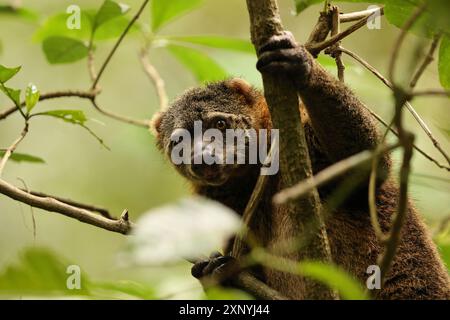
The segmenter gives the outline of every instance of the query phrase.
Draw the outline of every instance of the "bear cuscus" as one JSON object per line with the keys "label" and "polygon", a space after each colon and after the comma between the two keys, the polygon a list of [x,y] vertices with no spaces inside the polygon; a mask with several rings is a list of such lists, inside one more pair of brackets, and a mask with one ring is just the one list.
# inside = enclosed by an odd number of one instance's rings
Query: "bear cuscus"
{"label": "bear cuscus", "polygon": [[[261,72],[281,72],[291,78],[295,84],[302,102],[300,106],[313,173],[361,151],[375,149],[380,140],[380,135],[372,118],[360,101],[347,86],[325,71],[303,47],[295,43],[289,36],[271,39],[261,54],[257,66]],[[171,135],[176,129],[182,128],[192,132],[194,121],[201,120],[205,128],[234,129],[238,128],[271,129],[270,113],[262,93],[242,79],[235,78],[207,84],[201,87],[190,89],[174,101],[168,110],[157,114],[152,121],[158,147],[168,156],[172,150]],[[376,236],[371,223],[367,199],[369,172],[367,168],[353,170],[319,188],[319,194],[324,207],[328,206],[335,191],[346,182],[352,187],[345,200],[334,206],[325,223],[333,262],[365,284],[368,277],[367,268],[372,265],[377,265],[377,259],[384,248]],[[450,284],[448,274],[422,220],[410,200],[405,221],[401,234],[401,239],[391,268],[381,289],[370,290],[375,299],[450,299]],[[220,202],[242,215],[260,173],[261,164],[216,164],[212,166],[203,164],[181,164],[174,167],[191,182],[194,193]],[[279,174],[270,177],[256,214],[258,218],[252,221],[250,228],[260,245],[268,248],[283,237],[285,226],[277,220],[280,216],[280,209],[273,205],[271,199],[280,189]],[[391,160],[388,153],[380,157],[377,173],[376,195],[377,213],[382,230],[388,233],[392,217],[396,211],[399,192],[396,182],[390,176]],[[291,299],[303,299],[302,278],[287,278],[281,273],[263,267],[254,270],[256,276],[273,288]],[[204,261],[193,268],[193,276],[200,277],[212,272],[211,263],[215,263],[220,268],[231,248],[224,248],[224,257],[214,257],[209,261]]]}

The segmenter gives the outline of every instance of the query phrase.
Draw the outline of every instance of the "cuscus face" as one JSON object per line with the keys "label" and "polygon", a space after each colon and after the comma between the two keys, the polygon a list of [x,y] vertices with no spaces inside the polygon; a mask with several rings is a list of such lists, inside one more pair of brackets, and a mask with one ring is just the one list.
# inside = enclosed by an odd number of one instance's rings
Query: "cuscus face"
{"label": "cuscus face", "polygon": [[256,164],[255,159],[257,151],[258,132],[259,128],[267,128],[267,118],[259,108],[259,104],[263,98],[261,94],[246,82],[240,79],[233,79],[210,84],[204,87],[191,89],[186,92],[173,103],[167,111],[157,114],[153,121],[153,127],[156,132],[158,146],[168,156],[175,167],[181,174],[196,184],[219,186],[227,182],[230,178],[242,176],[251,166]]}

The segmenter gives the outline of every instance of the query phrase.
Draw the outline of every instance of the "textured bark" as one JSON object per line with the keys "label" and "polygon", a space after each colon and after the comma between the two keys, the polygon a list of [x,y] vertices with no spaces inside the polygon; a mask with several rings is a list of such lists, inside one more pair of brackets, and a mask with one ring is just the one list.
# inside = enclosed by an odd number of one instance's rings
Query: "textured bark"
{"label": "textured bark", "polygon": [[[262,74],[265,95],[272,118],[273,128],[278,129],[280,133],[279,150],[281,185],[282,189],[290,187],[299,182],[312,176],[311,163],[308,152],[304,130],[301,124],[299,105],[299,97],[294,85],[288,77],[269,74]],[[276,213],[273,235],[273,243],[295,237],[300,239],[308,234],[306,227],[311,222],[319,227],[317,233],[313,235],[308,245],[302,248],[301,252],[284,254],[285,257],[297,260],[308,259],[318,260],[327,262],[331,260],[330,250],[324,226],[324,222],[321,216],[321,205],[317,190],[314,189],[299,200],[279,207]],[[252,43],[253,41],[256,51],[272,36],[281,34],[283,31],[276,0],[246,0],[250,17]],[[317,282],[290,274],[284,274],[280,276],[281,281],[297,282],[299,290],[304,290],[304,299],[335,299],[335,293]]]}

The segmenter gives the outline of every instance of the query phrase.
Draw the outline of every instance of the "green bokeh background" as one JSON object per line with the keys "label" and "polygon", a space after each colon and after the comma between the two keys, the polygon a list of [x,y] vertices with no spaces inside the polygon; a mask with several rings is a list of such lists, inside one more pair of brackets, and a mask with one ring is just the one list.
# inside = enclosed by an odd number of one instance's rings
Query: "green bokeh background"
{"label": "green bokeh background", "polygon": [[[155,147],[154,139],[148,131],[118,122],[96,112],[87,101],[69,98],[46,101],[37,106],[40,110],[63,109],[83,109],[89,118],[99,120],[89,122],[90,127],[105,140],[111,151],[104,149],[85,131],[75,126],[50,118],[32,120],[29,135],[16,151],[40,156],[46,160],[46,165],[8,163],[3,178],[21,187],[20,177],[31,189],[108,207],[116,216],[126,207],[129,211],[132,219],[137,220],[145,211],[189,194],[189,185],[174,172]],[[120,268],[117,264],[117,254],[125,245],[125,237],[86,225],[57,214],[34,209],[37,227],[35,240],[33,236],[30,208],[0,195],[0,269],[15,260],[21,249],[30,246],[44,246],[52,249],[83,268],[94,279],[133,279],[148,283],[158,288],[160,295],[192,288],[176,297],[197,297],[200,291],[197,282],[190,277],[189,264],[166,268]],[[43,92],[68,89],[86,89],[90,85],[85,61],[64,65],[48,65],[39,43],[32,42],[32,36],[38,25],[11,17],[0,16],[0,39],[3,48],[0,57],[0,65],[11,66],[22,65],[22,71],[9,82],[11,86],[23,88],[31,81]],[[103,108],[137,118],[150,118],[159,107],[155,92],[141,68],[137,55],[142,40],[136,32],[127,37],[112,60],[101,81],[102,92],[97,101]],[[207,0],[205,5],[165,26],[159,33],[170,35],[214,34],[249,39],[249,26],[245,0]],[[411,196],[424,218],[432,226],[450,212],[448,173],[439,169],[416,152],[413,161],[413,172],[445,178],[446,182],[412,176]],[[391,27],[383,17],[381,30],[369,30],[365,28],[343,41],[345,47],[356,52],[386,75],[391,48],[398,34],[398,29]],[[386,119],[392,114],[393,105],[390,91],[369,73],[345,58],[348,65],[346,80],[363,101]],[[193,76],[164,49],[153,49],[150,57],[166,82],[168,94],[172,99],[189,87],[197,85]],[[438,128],[450,128],[449,103],[447,98],[420,98],[412,102],[416,109],[429,125],[445,150],[449,150],[449,140]],[[260,78],[254,67],[256,60],[254,56],[226,51],[204,49],[232,75],[243,77],[260,87]],[[299,42],[305,42],[322,5],[312,6],[296,18],[292,13],[294,6],[293,1],[279,0],[284,26],[293,32]],[[62,12],[71,4],[77,4],[83,9],[99,7],[103,1],[62,1],[24,0],[24,6],[34,9],[43,17]],[[0,148],[5,148],[17,137],[23,127],[19,113],[0,123]],[[427,44],[410,35],[400,55],[399,78],[407,74],[414,51],[418,43],[426,50]],[[408,114],[407,125],[417,136],[416,142],[431,155],[443,161],[424,133]],[[419,84],[419,88],[435,88],[439,86],[436,62],[427,69]],[[99,42],[95,60],[98,67],[112,46],[113,41]],[[366,9],[368,5],[340,4],[343,11]],[[141,1],[123,0],[135,11]],[[7,107],[11,104],[0,94],[0,108]],[[149,9],[140,20],[150,22]]]}

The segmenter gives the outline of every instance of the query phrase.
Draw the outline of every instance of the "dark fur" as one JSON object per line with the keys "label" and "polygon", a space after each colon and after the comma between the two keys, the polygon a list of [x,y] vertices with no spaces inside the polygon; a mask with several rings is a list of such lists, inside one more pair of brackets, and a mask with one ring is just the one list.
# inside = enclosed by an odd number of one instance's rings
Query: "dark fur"
{"label": "dark fur", "polygon": [[[322,69],[302,47],[295,47],[284,53],[290,59],[298,59],[299,53],[303,62],[310,65],[307,69],[303,65],[302,72],[307,72],[298,83],[299,93],[306,108],[301,108],[314,173],[333,163],[363,150],[375,148],[379,139],[376,127],[358,99],[348,88]],[[448,299],[450,294],[448,274],[426,229],[414,207],[410,204],[406,223],[402,231],[402,239],[391,270],[387,275],[384,287],[371,293],[378,299]],[[201,119],[204,113],[218,111],[250,116],[255,128],[270,128],[271,124],[268,109],[262,94],[239,79],[232,79],[189,90],[176,100],[168,111],[159,115],[154,121],[160,148],[168,152],[167,147],[170,134],[175,128],[191,128],[194,120]],[[359,180],[350,180],[353,188],[346,201],[334,207],[326,223],[333,261],[364,283],[369,276],[366,272],[368,265],[375,265],[382,248],[374,233],[370,220],[367,204],[368,173],[359,174]],[[217,200],[242,214],[258,177],[259,166],[249,166],[236,177],[231,175],[227,182],[219,187],[193,183],[195,193]],[[280,219],[283,209],[274,209],[271,204],[271,197],[279,188],[278,175],[270,178],[266,193],[258,209],[259,220],[253,223],[252,230],[263,245],[270,246],[275,239],[283,238],[284,226]],[[381,158],[378,177],[377,199],[379,220],[384,231],[389,230],[390,220],[396,209],[398,190],[396,186],[388,177],[391,159],[387,155]],[[266,283],[287,296],[296,299],[303,299],[301,279],[288,283],[282,273],[264,270],[262,276]],[[330,198],[341,183],[355,178],[355,171],[320,189],[320,195],[325,207],[330,206]]]}

